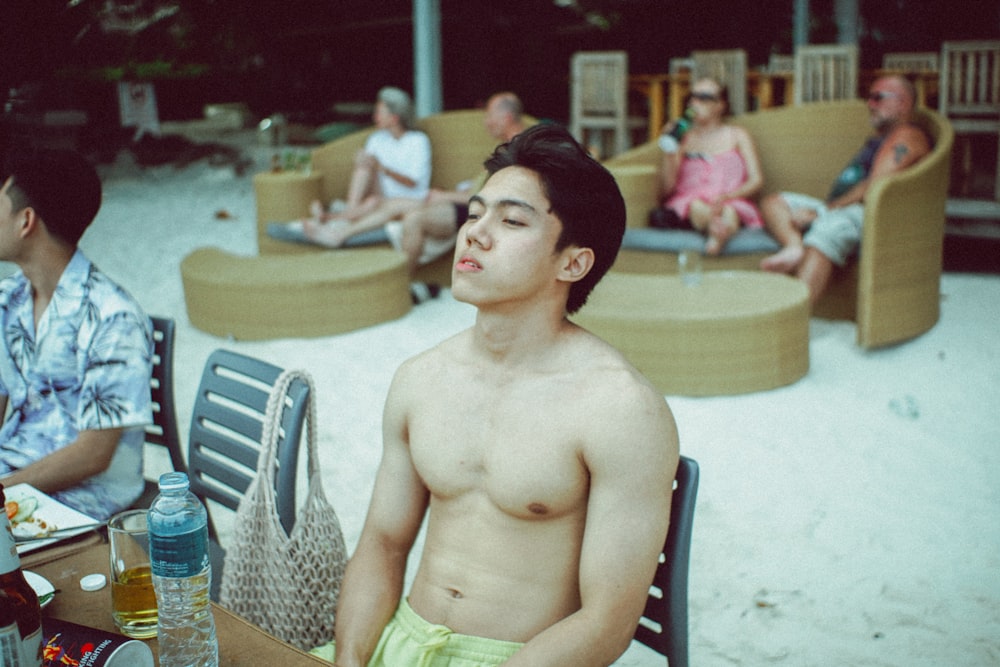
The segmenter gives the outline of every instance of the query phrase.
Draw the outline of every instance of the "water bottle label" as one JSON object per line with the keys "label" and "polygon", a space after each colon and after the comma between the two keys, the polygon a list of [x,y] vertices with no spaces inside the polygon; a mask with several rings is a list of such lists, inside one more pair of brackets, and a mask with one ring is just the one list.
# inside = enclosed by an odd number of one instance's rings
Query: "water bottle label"
{"label": "water bottle label", "polygon": [[207,531],[202,529],[176,535],[150,535],[150,552],[151,570],[154,575],[175,578],[185,578],[200,574],[209,563],[208,550]]}

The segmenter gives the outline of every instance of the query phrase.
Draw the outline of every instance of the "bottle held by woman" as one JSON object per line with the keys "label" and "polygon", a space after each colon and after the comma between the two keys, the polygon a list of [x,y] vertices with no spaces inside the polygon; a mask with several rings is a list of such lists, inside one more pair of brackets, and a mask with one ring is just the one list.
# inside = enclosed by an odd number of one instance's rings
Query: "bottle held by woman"
{"label": "bottle held by woman", "polygon": [[[40,667],[42,663],[42,634],[40,605],[36,594],[24,577],[9,519],[5,511],[0,537],[0,664],[4,667]],[[1,484],[0,487],[0,503],[6,505],[6,498]]]}
{"label": "bottle held by woman", "polygon": [[174,472],[161,475],[159,482],[160,492],[149,509],[148,517],[151,567],[158,608],[158,634],[160,667],[218,667],[218,645],[209,596],[211,571],[208,548],[207,511],[197,497],[189,491],[189,481],[185,473]]}
{"label": "bottle held by woman", "polygon": [[661,150],[665,153],[675,153],[678,151],[680,142],[684,135],[691,127],[695,114],[695,110],[689,106],[685,110],[681,117],[675,122],[668,133],[664,127],[664,131],[660,136],[658,140],[658,144]]}

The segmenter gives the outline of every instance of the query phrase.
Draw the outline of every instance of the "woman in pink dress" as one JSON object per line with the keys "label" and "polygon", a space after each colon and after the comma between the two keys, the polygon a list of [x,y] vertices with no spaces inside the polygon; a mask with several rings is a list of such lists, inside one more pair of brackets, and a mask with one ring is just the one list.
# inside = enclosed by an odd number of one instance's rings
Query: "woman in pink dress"
{"label": "woman in pink dress", "polygon": [[723,119],[728,107],[726,88],[711,78],[701,78],[693,84],[689,105],[693,112],[691,128],[683,135],[678,151],[664,152],[660,170],[661,191],[665,200],[663,205],[692,227],[708,236],[705,248],[706,254],[717,255],[740,226],[759,228],[763,226],[761,214],[751,198],[763,187],[763,177],[755,145],[748,132],[742,127],[726,124]]}

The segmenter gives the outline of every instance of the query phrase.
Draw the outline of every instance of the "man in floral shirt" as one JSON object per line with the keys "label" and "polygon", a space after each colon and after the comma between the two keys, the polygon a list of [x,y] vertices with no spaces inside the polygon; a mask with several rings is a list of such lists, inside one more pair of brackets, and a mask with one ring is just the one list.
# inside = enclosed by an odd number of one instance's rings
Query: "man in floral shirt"
{"label": "man in floral shirt", "polygon": [[101,205],[101,183],[91,163],[73,151],[40,149],[12,152],[0,178],[0,260],[16,263],[21,270],[0,282],[0,414],[7,415],[0,432],[0,482],[7,486],[25,482],[86,514],[102,520],[134,503],[143,489],[142,466],[143,426],[151,422],[150,386],[152,351],[151,323],[135,300],[96,268],[77,248],[77,243]]}

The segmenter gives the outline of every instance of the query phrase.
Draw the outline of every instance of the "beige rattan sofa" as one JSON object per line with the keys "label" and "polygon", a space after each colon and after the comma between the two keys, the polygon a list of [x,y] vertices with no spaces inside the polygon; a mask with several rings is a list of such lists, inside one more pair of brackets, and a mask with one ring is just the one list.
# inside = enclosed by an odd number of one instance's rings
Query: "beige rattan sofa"
{"label": "beige rattan sofa", "polygon": [[[935,141],[932,153],[912,168],[874,183],[866,196],[862,250],[858,259],[835,275],[835,280],[814,311],[816,316],[857,321],[857,343],[866,348],[887,345],[912,338],[933,327],[939,316],[939,293],[946,200],[953,132],[947,120],[931,110],[919,109],[917,119]],[[747,128],[757,143],[765,178],[765,191],[796,191],[824,197],[836,175],[870,133],[866,103],[856,100],[771,109],[735,117],[731,120]],[[656,171],[660,150],[650,141],[605,162],[617,178],[627,204],[629,232],[613,270],[637,273],[676,272],[676,242],[685,232],[648,229],[647,214],[657,203]],[[758,269],[760,260],[777,247],[766,234],[762,244],[731,242],[722,256],[704,258],[704,269]]]}

